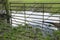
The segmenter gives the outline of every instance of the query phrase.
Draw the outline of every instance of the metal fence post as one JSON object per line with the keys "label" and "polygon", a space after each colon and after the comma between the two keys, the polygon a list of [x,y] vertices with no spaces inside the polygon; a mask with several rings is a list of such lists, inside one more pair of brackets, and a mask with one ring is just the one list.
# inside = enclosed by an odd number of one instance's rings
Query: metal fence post
{"label": "metal fence post", "polygon": [[43,25],[44,27],[44,3],[42,3],[43,12],[42,23],[42,30],[41,30],[44,37],[46,34],[44,34]]}
{"label": "metal fence post", "polygon": [[[12,16],[11,14],[10,23],[12,27]],[[12,14],[11,11],[12,11],[10,6],[9,9],[9,13]],[[8,4],[11,6],[11,3]]]}
{"label": "metal fence post", "polygon": [[25,2],[24,5],[24,20],[25,22],[24,23],[26,27],[26,15],[25,10],[26,12],[25,6]]}

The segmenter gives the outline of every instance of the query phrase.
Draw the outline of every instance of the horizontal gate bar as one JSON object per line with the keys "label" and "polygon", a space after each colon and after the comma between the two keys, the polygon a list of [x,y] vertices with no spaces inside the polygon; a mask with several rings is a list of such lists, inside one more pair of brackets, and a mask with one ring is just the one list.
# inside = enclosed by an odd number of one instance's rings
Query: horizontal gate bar
{"label": "horizontal gate bar", "polygon": [[[44,8],[42,7],[35,7],[29,6],[25,6],[26,9],[27,8]],[[22,7],[23,9],[24,6],[9,6],[12,7],[18,7],[16,8]],[[43,7],[46,8],[60,8],[60,7]]]}
{"label": "horizontal gate bar", "polygon": [[60,3],[24,3],[14,2],[10,2],[10,4],[60,4]]}
{"label": "horizontal gate bar", "polygon": [[[26,17],[27,20],[27,18],[31,19],[29,18],[34,19],[39,19],[43,20],[43,19],[44,18],[39,18],[31,17]],[[44,20],[47,20],[56,21],[60,21],[60,20],[54,19],[56,20],[50,19],[46,19],[45,17]],[[18,18],[14,18],[16,19],[21,20]],[[22,16],[19,17],[24,18]],[[11,17],[13,18],[15,17]]]}
{"label": "horizontal gate bar", "polygon": [[[60,17],[60,16],[56,16],[46,15],[41,15],[35,14],[31,13],[33,14],[27,14],[26,12],[26,15],[30,15],[33,16],[31,15],[35,16],[39,16],[50,17]],[[23,13],[12,13],[15,14],[19,14],[24,15]],[[15,17],[20,17],[22,16],[18,16],[16,15],[17,16]],[[15,15],[11,15],[11,16],[15,16]]]}

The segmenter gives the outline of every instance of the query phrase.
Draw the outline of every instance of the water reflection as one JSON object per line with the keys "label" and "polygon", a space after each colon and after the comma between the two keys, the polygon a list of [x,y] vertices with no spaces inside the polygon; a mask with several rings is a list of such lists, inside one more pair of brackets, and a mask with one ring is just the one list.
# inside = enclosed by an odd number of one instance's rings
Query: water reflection
{"label": "water reflection", "polygon": [[[44,23],[42,27],[42,23],[41,21],[43,21],[43,15],[42,17],[43,13],[39,12],[26,11],[25,10],[26,16],[26,20],[27,22],[26,23],[34,27],[39,27],[37,28],[41,27],[52,29],[57,30],[57,28],[53,27],[55,26],[51,24],[50,28],[48,25],[50,25],[50,23]],[[24,19],[25,20],[24,16],[25,16],[23,11],[12,11],[12,21],[13,19],[12,23],[17,23],[15,24],[12,24],[14,26],[18,26],[16,24],[21,24],[22,22],[24,26],[24,21],[25,23]],[[51,22],[58,23],[60,22],[56,20],[60,20],[59,17],[50,17],[51,15],[50,13],[44,13],[44,21],[47,22]],[[53,15],[54,16],[60,16],[60,15]],[[48,19],[50,20],[45,20]]]}

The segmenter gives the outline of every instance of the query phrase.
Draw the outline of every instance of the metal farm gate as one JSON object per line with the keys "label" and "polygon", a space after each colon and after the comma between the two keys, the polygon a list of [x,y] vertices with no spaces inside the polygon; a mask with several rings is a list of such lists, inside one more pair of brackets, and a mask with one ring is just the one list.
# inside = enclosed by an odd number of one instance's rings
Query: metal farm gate
{"label": "metal farm gate", "polygon": [[[12,2],[10,3],[10,12],[12,17],[11,20],[12,25],[15,25],[15,26],[19,24],[23,24],[24,25],[24,24],[27,24],[33,27],[38,27],[38,28],[42,28],[43,31],[44,31],[45,34],[46,32],[51,33],[54,30],[52,29],[53,27],[60,28],[60,25],[57,25],[57,24],[60,24],[60,15],[54,15],[53,13],[58,13],[59,14],[60,13],[60,10],[57,10],[58,8],[60,8],[60,6],[57,6],[57,5],[60,5],[60,3],[12,3]],[[53,6],[54,5],[54,6]],[[55,10],[56,9],[56,10]]]}

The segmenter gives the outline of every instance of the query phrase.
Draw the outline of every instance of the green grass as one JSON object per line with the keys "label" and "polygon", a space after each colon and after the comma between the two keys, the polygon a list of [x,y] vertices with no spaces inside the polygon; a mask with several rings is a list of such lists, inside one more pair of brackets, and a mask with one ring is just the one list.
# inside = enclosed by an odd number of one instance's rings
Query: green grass
{"label": "green grass", "polygon": [[[9,2],[13,2],[22,3],[60,3],[60,0],[52,0],[54,1],[50,0],[9,0]],[[54,12],[54,14],[58,12],[59,12],[60,12],[60,7],[59,9],[60,5],[60,4],[47,4],[44,6],[48,7],[52,7],[50,8],[45,8],[45,12]],[[26,10],[30,10],[34,9],[32,10],[36,11],[39,10],[37,11],[43,11],[43,9],[42,8],[25,8]],[[37,7],[39,6],[40,7],[42,6],[38,4],[37,5],[35,4],[26,4],[26,7],[28,6]],[[17,7],[11,7],[12,11],[13,9],[16,10],[24,10],[24,8]],[[13,6],[25,6],[22,4],[10,4]],[[53,8],[53,7],[57,7],[58,8]],[[60,14],[60,13],[57,13],[59,14]],[[36,6],[34,6],[34,5],[35,5]],[[40,9],[41,9],[42,10],[40,10]]]}
{"label": "green grass", "polygon": [[50,3],[48,2],[52,3],[54,2],[55,3],[60,3],[60,0],[9,0],[10,2],[15,1],[22,2],[29,3],[34,2],[45,3]]}
{"label": "green grass", "polygon": [[[0,25],[0,40],[35,40],[33,39],[42,40],[50,40],[55,38],[51,38],[51,36],[50,35],[45,37],[45,39],[43,36],[40,29],[38,28],[34,28],[28,25],[24,26],[20,25],[17,27],[10,27],[6,25],[7,26],[4,26]],[[58,37],[59,39],[57,40],[60,40],[60,32],[58,31],[56,31],[56,34],[55,32],[53,37]]]}
{"label": "green grass", "polygon": [[[54,0],[52,1],[52,0],[9,0],[9,3],[11,2],[17,2],[17,3],[19,2],[19,3],[60,3],[60,0]],[[45,6],[47,7],[51,7],[51,8],[45,8],[45,10],[44,10],[45,12],[55,12],[54,14],[58,12],[60,12],[60,8],[59,7],[60,7],[60,4],[46,4]],[[43,9],[42,8],[25,8],[26,10],[32,10],[33,9],[33,11],[40,11],[40,12],[43,11]],[[24,10],[24,8],[21,8],[21,7],[10,7],[9,9],[11,8],[11,10],[18,10],[19,11],[19,10]],[[26,4],[26,7],[28,6],[32,6],[32,7],[41,7],[41,5],[38,4],[36,5],[36,4]],[[11,4],[11,6],[24,6],[24,4]],[[53,8],[53,7],[57,7],[57,8]],[[8,6],[10,6],[10,4]],[[59,15],[60,13],[58,13]],[[40,9],[42,9],[40,10]],[[35,5],[35,6],[34,5]]]}
{"label": "green grass", "polygon": [[[39,37],[43,37],[39,35],[42,35],[40,29],[38,29],[32,28],[32,27],[27,25],[25,26],[19,25],[19,27],[17,27],[13,28],[6,25],[6,26],[3,25],[2,27],[2,23],[1,22],[0,29],[0,40],[34,40],[34,36],[35,37],[39,38],[40,39],[38,40],[43,39]],[[36,35],[34,32],[36,30],[38,31]],[[39,31],[40,31],[40,32],[39,33]]]}
{"label": "green grass", "polygon": [[60,40],[60,32],[60,31],[55,31],[54,36],[51,36],[55,38],[53,38],[51,38],[50,34],[47,33],[48,36],[47,36],[44,38],[40,29],[38,28],[33,28],[33,27],[26,24],[26,26],[20,25],[17,26],[19,27],[13,27],[6,23],[7,22],[1,21],[0,24],[0,40],[35,40],[33,39],[42,40],[50,40],[56,38],[55,37],[59,38],[58,40]]}

